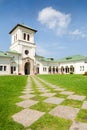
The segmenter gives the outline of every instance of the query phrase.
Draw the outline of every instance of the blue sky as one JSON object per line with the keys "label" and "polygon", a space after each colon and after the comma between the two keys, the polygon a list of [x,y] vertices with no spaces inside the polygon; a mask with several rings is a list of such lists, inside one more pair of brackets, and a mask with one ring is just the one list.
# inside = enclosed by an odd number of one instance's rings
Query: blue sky
{"label": "blue sky", "polygon": [[36,52],[40,55],[47,57],[52,57],[56,59],[62,58],[62,57],[74,55],[79,54],[87,56],[87,8],[87,0],[13,0],[0,0],[0,50],[4,51],[8,50],[11,43],[11,38],[9,34],[9,32],[15,25],[19,23],[23,23],[28,26],[38,30],[38,31],[35,36],[35,42],[37,46],[37,48]]}

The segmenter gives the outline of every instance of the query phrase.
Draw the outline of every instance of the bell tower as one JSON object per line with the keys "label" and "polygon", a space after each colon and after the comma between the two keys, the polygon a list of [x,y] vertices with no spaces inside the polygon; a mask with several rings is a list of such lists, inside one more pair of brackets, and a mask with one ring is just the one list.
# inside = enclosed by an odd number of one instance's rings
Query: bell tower
{"label": "bell tower", "polygon": [[21,24],[17,24],[9,33],[11,34],[11,43],[10,50],[14,51],[14,50],[22,54],[22,58],[29,57],[33,59],[34,59],[35,53],[36,44],[35,44],[34,40],[34,36],[37,31],[33,29]]}
{"label": "bell tower", "polygon": [[11,34],[11,44],[10,49],[11,51],[15,51],[21,54],[21,58],[20,60],[22,61],[20,67],[23,74],[33,74],[34,66],[35,57],[35,53],[36,45],[34,40],[34,36],[37,31],[37,30],[31,28],[22,24],[18,24],[8,33]]}

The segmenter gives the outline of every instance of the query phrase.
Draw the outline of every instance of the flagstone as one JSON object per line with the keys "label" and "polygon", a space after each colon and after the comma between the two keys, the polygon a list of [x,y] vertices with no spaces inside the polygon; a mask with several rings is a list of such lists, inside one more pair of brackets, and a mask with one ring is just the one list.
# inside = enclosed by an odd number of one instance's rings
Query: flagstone
{"label": "flagstone", "polygon": [[62,98],[51,97],[43,101],[45,102],[53,104],[60,104],[61,103],[66,99]]}
{"label": "flagstone", "polygon": [[48,90],[39,90],[39,92],[41,92],[46,93],[50,91]]}
{"label": "flagstone", "polygon": [[30,94],[26,94],[18,97],[20,97],[20,98],[24,99],[28,99],[34,97],[36,95]]}
{"label": "flagstone", "polygon": [[84,101],[82,105],[82,109],[87,109],[87,101]]}
{"label": "flagstone", "polygon": [[77,114],[79,111],[79,110],[80,109],[66,106],[60,106],[62,105],[58,106],[49,112],[50,115],[51,113],[51,115],[60,117],[66,119],[74,120],[75,119]]}
{"label": "flagstone", "polygon": [[43,93],[45,94],[41,94],[41,96],[50,97],[54,96],[56,93]]}
{"label": "flagstone", "polygon": [[86,96],[76,95],[70,95],[66,98],[69,99],[70,99],[82,101],[86,98]]}
{"label": "flagstone", "polygon": [[68,91],[64,91],[62,92],[59,93],[65,95],[70,95],[74,94],[74,92]]}
{"label": "flagstone", "polygon": [[53,90],[60,91],[64,91],[66,89],[62,88],[56,88]]}
{"label": "flagstone", "polygon": [[78,122],[73,122],[73,123],[70,128],[69,130],[87,130],[87,124],[86,123]]}
{"label": "flagstone", "polygon": [[35,91],[22,91],[21,93],[25,94],[29,94]]}
{"label": "flagstone", "polygon": [[28,130],[32,130],[30,127],[29,129],[25,129]]}
{"label": "flagstone", "polygon": [[23,110],[17,113],[12,116],[13,120],[21,124],[26,127],[30,126],[32,124],[36,121],[42,116],[46,113],[45,112],[41,112],[36,110],[26,109]]}
{"label": "flagstone", "polygon": [[38,101],[28,100],[24,100],[24,101],[16,103],[16,105],[24,108],[27,108],[33,105],[38,103]]}

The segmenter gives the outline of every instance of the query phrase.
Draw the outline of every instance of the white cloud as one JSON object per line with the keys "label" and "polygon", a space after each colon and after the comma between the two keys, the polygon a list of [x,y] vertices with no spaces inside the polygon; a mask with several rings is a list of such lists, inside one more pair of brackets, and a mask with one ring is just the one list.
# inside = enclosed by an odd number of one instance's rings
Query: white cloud
{"label": "white cloud", "polygon": [[69,33],[72,37],[73,38],[75,39],[84,38],[86,37],[86,34],[78,29],[75,29],[75,30]]}
{"label": "white cloud", "polygon": [[39,12],[38,17],[38,21],[42,24],[46,25],[47,27],[51,29],[55,29],[58,35],[61,35],[65,33],[71,20],[71,18],[70,14],[65,14],[59,11],[52,8],[52,7],[48,7],[43,9]]}

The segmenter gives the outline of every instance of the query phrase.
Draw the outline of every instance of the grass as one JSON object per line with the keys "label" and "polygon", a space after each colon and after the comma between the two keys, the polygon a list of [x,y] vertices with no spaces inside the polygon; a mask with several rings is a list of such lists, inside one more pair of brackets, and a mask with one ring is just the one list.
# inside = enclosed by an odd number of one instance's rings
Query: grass
{"label": "grass", "polygon": [[81,101],[73,100],[66,99],[61,105],[65,105],[70,106],[77,108],[81,108],[82,104],[82,102]]}
{"label": "grass", "polygon": [[79,75],[39,75],[37,76],[51,83],[59,86],[67,89],[71,91],[74,91],[75,93],[87,96],[87,76]]}
{"label": "grass", "polygon": [[31,129],[34,130],[68,130],[71,124],[71,121],[56,117],[52,116],[48,114],[46,114],[43,116],[31,126]]}
{"label": "grass", "polygon": [[21,110],[21,108],[16,106],[15,103],[19,101],[20,99],[18,98],[21,93],[21,92],[24,88],[25,84],[26,86],[26,81],[27,77],[25,76],[0,76],[0,130],[22,130],[22,129],[24,130],[24,127],[21,125],[14,122],[11,117],[13,114]]}
{"label": "grass", "polygon": [[[26,86],[27,76],[0,76],[0,130],[25,130],[30,127],[25,128],[22,125],[17,123],[12,120],[12,115],[22,110],[23,108],[16,106],[16,103],[22,100],[18,97],[23,94],[21,93],[24,89],[25,84]],[[57,86],[59,86],[67,89],[68,90],[76,92],[74,93],[76,94],[83,95],[87,96],[87,77],[86,77],[82,75],[39,75],[34,77],[40,82],[41,86],[53,93],[56,92],[55,97],[59,97],[64,98],[66,99],[61,103],[61,105],[70,106],[77,108],[79,108],[80,110],[76,118],[76,121],[84,122],[87,123],[87,110],[85,110],[81,109],[82,104],[82,101],[73,100],[67,99],[67,96],[59,93],[59,91],[55,91],[51,86],[39,80],[38,77],[39,77]],[[30,126],[31,129],[34,130],[69,130],[72,121],[63,119],[55,116],[50,115],[49,112],[50,111],[55,107],[57,106],[57,105],[46,103],[43,101],[48,98],[40,95],[42,94],[38,89],[38,85],[35,81],[33,76],[31,76],[31,78],[33,93],[36,96],[30,99],[38,101],[38,103],[30,107],[30,109],[37,110],[45,113],[42,117]]]}
{"label": "grass", "polygon": [[77,116],[76,120],[80,122],[82,122],[87,123],[87,110],[85,110],[81,109]]}

